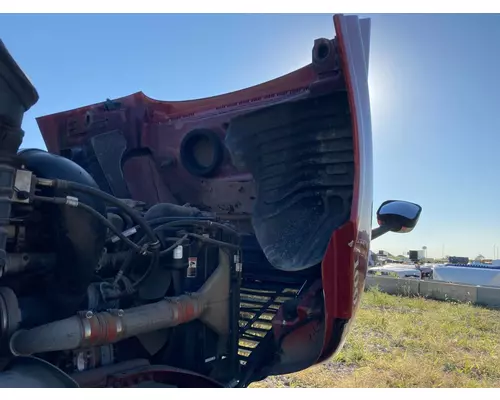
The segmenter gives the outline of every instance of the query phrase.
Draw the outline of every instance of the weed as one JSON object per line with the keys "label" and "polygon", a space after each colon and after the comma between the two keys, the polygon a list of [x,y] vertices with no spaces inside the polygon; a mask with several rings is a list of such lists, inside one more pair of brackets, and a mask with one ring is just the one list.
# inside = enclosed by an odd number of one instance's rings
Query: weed
{"label": "weed", "polygon": [[251,386],[256,387],[469,387],[500,387],[500,311],[487,309],[464,303],[434,301],[418,297],[414,298],[387,295],[375,289],[370,289],[363,296],[361,308],[343,349],[335,358],[321,365],[284,377],[273,377]]}

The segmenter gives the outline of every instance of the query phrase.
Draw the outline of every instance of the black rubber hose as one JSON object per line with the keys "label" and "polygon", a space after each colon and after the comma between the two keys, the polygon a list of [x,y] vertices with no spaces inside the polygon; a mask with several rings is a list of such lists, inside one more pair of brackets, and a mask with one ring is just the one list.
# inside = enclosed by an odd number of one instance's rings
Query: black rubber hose
{"label": "black rubber hose", "polygon": [[216,245],[222,247],[228,248],[234,250],[239,250],[240,246],[233,244],[213,239],[203,236],[191,233],[188,233],[187,236],[195,238],[206,243]]}
{"label": "black rubber hose", "polygon": [[129,215],[126,213],[121,209],[117,207],[107,207],[106,212],[109,213],[115,214],[122,218],[125,224],[125,229],[131,228],[133,226],[133,222]]}
{"label": "black rubber hose", "polygon": [[[188,225],[202,226],[210,228],[211,227],[217,228],[227,232],[228,233],[238,236],[240,236],[239,232],[232,228],[226,225],[213,221],[209,220],[197,219],[184,220],[180,219],[181,220],[177,220],[163,224],[161,226],[167,227],[171,227]],[[148,222],[151,224],[155,220]]]}
{"label": "black rubber hose", "polygon": [[[227,232],[237,236],[241,236],[241,233],[234,229],[224,224],[214,221],[215,217],[161,217],[153,219],[147,221],[150,226],[161,225],[165,227],[170,226],[174,227],[178,226],[187,225],[196,225],[208,227],[213,227],[221,229]],[[139,225],[134,228],[138,229]]]}
{"label": "black rubber hose", "polygon": [[132,283],[132,288],[135,290],[147,279],[158,265],[159,259],[159,254],[158,252],[154,252],[151,257],[151,259],[149,264],[145,272],[139,279]]}
{"label": "black rubber hose", "polygon": [[[158,217],[160,218],[150,219],[152,220],[147,220],[148,224],[153,227],[156,225],[164,225],[167,223],[182,221],[209,221],[215,218],[213,217]],[[137,225],[133,227],[136,231],[140,229],[140,226]],[[176,226],[172,225],[172,230],[174,230]],[[162,228],[162,230],[166,230],[166,228]],[[156,232],[158,231],[154,229],[152,229]]]}
{"label": "black rubber hose", "polygon": [[78,203],[78,208],[83,209],[96,218],[107,227],[118,237],[131,248],[138,252],[142,251],[141,247],[136,244],[129,239],[120,232],[120,230],[115,227],[108,219],[92,208],[87,205],[83,203]]}
{"label": "black rubber hose", "polygon": [[55,180],[55,185],[59,188],[68,189],[88,194],[99,198],[106,202],[115,206],[121,209],[129,215],[134,222],[142,228],[151,241],[150,247],[160,247],[160,242],[152,229],[143,217],[135,210],[120,200],[98,189],[88,186],[69,181],[61,180]]}
{"label": "black rubber hose", "polygon": [[165,249],[160,252],[160,256],[163,256],[169,253],[175,249],[176,247],[180,245],[187,239],[188,235],[186,234],[178,240],[172,245],[166,249]]}
{"label": "black rubber hose", "polygon": [[[104,225],[108,228],[117,236],[134,250],[138,252],[144,250],[125,236],[105,217],[91,207],[83,203],[79,202],[77,207],[83,209],[97,219]],[[34,196],[33,199],[44,202],[59,205],[67,205],[67,202],[65,198],[53,198],[41,196]]]}
{"label": "black rubber hose", "polygon": [[151,226],[163,224],[175,221],[196,221],[200,220],[205,221],[209,221],[215,219],[215,217],[193,217],[189,216],[191,217],[161,217],[148,220],[148,222]]}

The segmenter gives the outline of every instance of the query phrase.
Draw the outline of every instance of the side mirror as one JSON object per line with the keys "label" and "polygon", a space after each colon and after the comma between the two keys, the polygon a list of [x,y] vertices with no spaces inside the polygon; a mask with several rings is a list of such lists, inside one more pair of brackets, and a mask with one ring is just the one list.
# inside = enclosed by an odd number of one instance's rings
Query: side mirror
{"label": "side mirror", "polygon": [[377,211],[377,216],[378,224],[382,227],[386,227],[389,231],[401,233],[407,233],[412,231],[416,225],[420,216],[422,209],[422,207],[414,203],[404,201],[390,200],[383,203]]}

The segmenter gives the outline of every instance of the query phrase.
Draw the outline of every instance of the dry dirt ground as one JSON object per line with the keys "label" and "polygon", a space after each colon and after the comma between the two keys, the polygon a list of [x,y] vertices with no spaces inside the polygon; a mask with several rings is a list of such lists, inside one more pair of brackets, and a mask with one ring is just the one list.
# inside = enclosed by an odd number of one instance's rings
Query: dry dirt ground
{"label": "dry dirt ground", "polygon": [[268,378],[264,381],[255,383],[250,387],[377,387],[416,388],[439,387],[500,387],[500,311],[482,308],[467,304],[434,301],[421,298],[408,298],[388,295],[372,289],[364,294],[362,306],[343,350],[333,359],[323,364],[298,373]]}

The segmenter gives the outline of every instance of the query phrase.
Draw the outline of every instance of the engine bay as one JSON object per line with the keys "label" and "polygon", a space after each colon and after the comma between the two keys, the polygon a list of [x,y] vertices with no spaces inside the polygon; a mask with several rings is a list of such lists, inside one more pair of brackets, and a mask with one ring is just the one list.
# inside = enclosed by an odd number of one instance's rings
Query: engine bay
{"label": "engine bay", "polygon": [[[252,353],[263,341],[271,338],[274,317],[284,304],[293,318],[296,297],[320,274],[317,268],[300,273],[280,273],[267,264],[255,236],[241,231],[215,214],[191,206],[162,203],[149,207],[138,201],[117,199],[99,189],[92,177],[82,168],[66,158],[40,150],[21,150],[17,156],[22,165],[16,171],[14,183],[15,198],[7,231],[6,261],[1,270],[0,305],[1,356],[36,356],[58,368],[81,385],[135,386],[137,379],[160,384],[151,377],[150,367],[157,364],[197,374],[224,385],[239,381],[251,361],[262,364],[262,355]],[[116,381],[108,371],[112,366],[118,375],[133,369],[132,378]],[[147,378],[138,378],[146,366]],[[94,378],[100,371],[106,372],[105,377]],[[243,275],[243,265],[251,271]],[[207,383],[204,377],[200,384],[205,388]],[[258,352],[273,348],[265,345]],[[262,273],[267,267],[269,277]]]}

